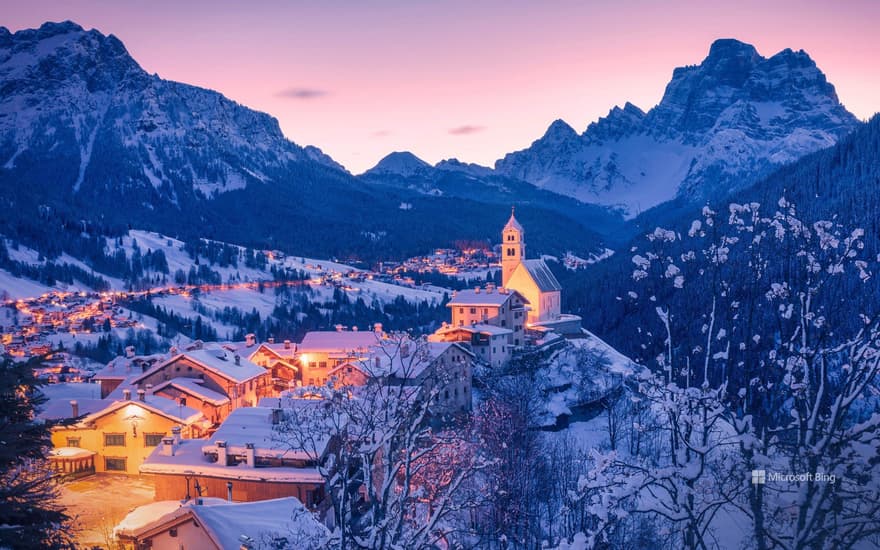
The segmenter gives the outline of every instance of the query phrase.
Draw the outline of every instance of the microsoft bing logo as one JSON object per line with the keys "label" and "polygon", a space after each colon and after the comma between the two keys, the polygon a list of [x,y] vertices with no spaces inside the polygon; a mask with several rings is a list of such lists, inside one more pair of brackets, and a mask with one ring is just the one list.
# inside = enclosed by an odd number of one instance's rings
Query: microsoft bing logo
{"label": "microsoft bing logo", "polygon": [[752,470],[751,475],[751,483],[754,485],[762,485],[766,483],[766,470]]}

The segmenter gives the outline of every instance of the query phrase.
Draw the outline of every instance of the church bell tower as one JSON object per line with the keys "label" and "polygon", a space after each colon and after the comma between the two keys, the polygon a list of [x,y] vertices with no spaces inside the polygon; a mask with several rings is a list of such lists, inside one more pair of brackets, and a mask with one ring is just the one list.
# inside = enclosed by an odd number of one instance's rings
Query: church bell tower
{"label": "church bell tower", "polygon": [[502,257],[501,261],[502,267],[502,286],[507,287],[510,278],[514,271],[525,257],[525,247],[524,232],[523,228],[514,216],[514,207],[512,207],[510,218],[502,231],[502,247],[501,251]]}

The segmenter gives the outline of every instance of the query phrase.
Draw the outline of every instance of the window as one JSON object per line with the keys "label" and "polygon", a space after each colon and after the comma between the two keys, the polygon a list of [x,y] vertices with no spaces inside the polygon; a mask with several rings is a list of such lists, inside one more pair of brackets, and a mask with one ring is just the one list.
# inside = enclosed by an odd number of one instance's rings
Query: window
{"label": "window", "polygon": [[105,457],[105,471],[126,471],[126,458],[119,458]]}
{"label": "window", "polygon": [[464,313],[464,308],[462,307],[459,308],[459,313],[462,314]]}
{"label": "window", "polygon": [[144,433],[144,447],[154,447],[158,446],[161,442],[165,434],[161,433]]}
{"label": "window", "polygon": [[66,440],[66,446],[69,447],[80,447],[81,438],[77,437],[67,437]]}
{"label": "window", "polygon": [[121,433],[104,433],[104,446],[125,446],[125,434]]}
{"label": "window", "polygon": [[324,369],[328,368],[327,367],[327,362],[324,361],[319,363],[319,368]]}
{"label": "window", "polygon": [[472,307],[470,309],[470,314],[476,314],[476,308]]}

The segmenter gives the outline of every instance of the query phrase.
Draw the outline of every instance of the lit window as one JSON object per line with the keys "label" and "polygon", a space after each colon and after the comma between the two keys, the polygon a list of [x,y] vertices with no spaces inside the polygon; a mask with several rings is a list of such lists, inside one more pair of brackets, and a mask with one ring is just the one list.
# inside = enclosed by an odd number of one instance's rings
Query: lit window
{"label": "lit window", "polygon": [[111,434],[105,433],[104,436],[104,446],[125,446],[125,434],[119,433],[115,433]]}
{"label": "lit window", "polygon": [[66,446],[71,447],[80,447],[81,438],[77,437],[69,437],[67,438],[66,439]]}
{"label": "lit window", "polygon": [[144,436],[144,447],[154,447],[158,446],[161,442],[165,434],[159,433],[145,433]]}

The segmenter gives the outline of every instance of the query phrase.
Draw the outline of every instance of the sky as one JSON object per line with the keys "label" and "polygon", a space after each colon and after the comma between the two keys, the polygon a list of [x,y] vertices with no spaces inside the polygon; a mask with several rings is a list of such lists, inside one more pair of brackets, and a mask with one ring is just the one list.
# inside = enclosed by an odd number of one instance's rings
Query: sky
{"label": "sky", "polygon": [[716,38],[735,38],[753,44],[765,58],[785,48],[806,50],[835,86],[842,103],[861,120],[880,110],[880,1],[742,0],[735,2],[618,0],[613,2],[492,0],[434,1],[425,0],[319,1],[129,1],[103,0],[0,2],[0,24],[13,31],[67,19],[118,37],[144,69],[161,77],[213,89],[247,106],[276,116],[286,137],[301,145],[316,145],[355,174],[366,170],[391,151],[409,150],[432,164],[448,157],[487,165],[539,138],[554,119],[562,118],[579,132],[614,106],[630,101],[645,110],[657,105],[675,67],[700,63]]}

